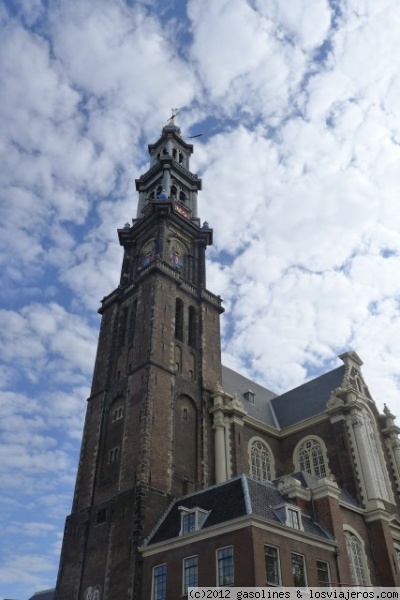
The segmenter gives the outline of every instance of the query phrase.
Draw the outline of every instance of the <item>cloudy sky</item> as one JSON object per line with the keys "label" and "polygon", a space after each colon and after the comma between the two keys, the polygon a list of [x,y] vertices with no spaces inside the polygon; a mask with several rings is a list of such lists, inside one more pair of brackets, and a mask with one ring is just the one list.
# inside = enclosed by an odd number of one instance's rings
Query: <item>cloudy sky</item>
{"label": "cloudy sky", "polygon": [[400,83],[399,60],[400,3],[394,0],[7,0],[0,7],[1,214],[0,218],[1,302],[0,318],[1,360],[0,482],[1,488],[0,597],[24,600],[36,591],[55,585],[64,519],[70,509],[84,413],[90,384],[99,325],[98,304],[118,283],[122,255],[115,230],[136,215],[134,179],[147,169],[147,143],[156,141],[174,106],[178,108],[183,137],[198,134],[191,167],[204,179],[199,201],[200,216],[214,228],[215,246],[208,251],[208,288],[225,299],[223,361],[279,393],[340,364],[336,355],[354,348],[364,361],[364,376],[380,409],[385,401],[400,416],[400,208]]}

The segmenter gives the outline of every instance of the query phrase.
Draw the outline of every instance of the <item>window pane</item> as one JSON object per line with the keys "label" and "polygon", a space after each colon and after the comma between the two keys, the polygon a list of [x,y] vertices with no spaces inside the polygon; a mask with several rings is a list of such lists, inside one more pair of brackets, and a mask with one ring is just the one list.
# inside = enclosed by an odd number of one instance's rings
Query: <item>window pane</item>
{"label": "window pane", "polygon": [[323,561],[317,561],[317,566],[318,582],[319,586],[328,587],[330,583],[329,572],[329,567],[327,562]]}
{"label": "window pane", "polygon": [[304,556],[292,553],[291,555],[292,565],[293,581],[295,587],[306,587]]}
{"label": "window pane", "polygon": [[252,477],[258,480],[271,480],[271,458],[269,453],[266,447],[261,443],[261,442],[257,441],[252,443],[251,450],[251,473]]}
{"label": "window pane", "polygon": [[300,529],[299,516],[298,512],[295,510],[289,509],[288,509],[289,525],[295,529]]}
{"label": "window pane", "polygon": [[362,547],[360,541],[353,535],[347,532],[346,536],[347,548],[349,556],[350,561],[350,565],[353,582],[356,585],[360,586],[364,586],[368,585],[367,577],[365,568],[364,555]]}
{"label": "window pane", "polygon": [[153,571],[153,600],[166,600],[166,583],[167,567],[166,564],[155,567]]}
{"label": "window pane", "polygon": [[280,584],[279,570],[278,555],[278,549],[273,547],[268,546],[264,546],[265,554],[266,581],[269,584],[276,585]]}
{"label": "window pane", "polygon": [[319,478],[326,477],[326,467],[323,452],[320,443],[316,440],[308,440],[303,443],[299,450],[299,457],[300,469],[305,471]]}
{"label": "window pane", "polygon": [[189,533],[195,531],[195,513],[188,513],[183,515],[182,520],[182,533]]}
{"label": "window pane", "polygon": [[184,559],[184,586],[183,593],[185,596],[188,592],[188,587],[198,587],[198,557],[196,556]]}
{"label": "window pane", "polygon": [[217,551],[218,567],[218,585],[221,586],[233,585],[234,581],[233,549],[232,547],[227,547],[229,548],[224,548]]}

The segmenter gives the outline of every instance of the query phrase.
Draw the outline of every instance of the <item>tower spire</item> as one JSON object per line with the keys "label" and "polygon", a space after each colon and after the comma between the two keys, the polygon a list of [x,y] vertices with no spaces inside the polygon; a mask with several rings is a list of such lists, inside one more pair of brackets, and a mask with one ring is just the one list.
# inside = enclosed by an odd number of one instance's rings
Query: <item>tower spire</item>
{"label": "tower spire", "polygon": [[174,108],[167,124],[163,126],[160,137],[156,143],[148,146],[150,157],[149,170],[136,180],[136,188],[139,193],[139,199],[137,213],[137,218],[141,219],[148,214],[149,206],[160,201],[171,203],[172,210],[178,213],[198,225],[200,224],[197,213],[197,194],[201,187],[201,180],[190,171],[190,158],[193,151],[193,145],[187,143],[182,139],[180,127],[174,122],[178,113],[178,109]]}

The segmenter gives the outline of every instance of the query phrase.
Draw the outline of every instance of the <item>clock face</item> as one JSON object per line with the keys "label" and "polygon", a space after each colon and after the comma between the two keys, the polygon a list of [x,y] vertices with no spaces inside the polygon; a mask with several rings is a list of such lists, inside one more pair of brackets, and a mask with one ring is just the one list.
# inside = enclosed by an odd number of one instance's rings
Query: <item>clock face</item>
{"label": "clock face", "polygon": [[188,218],[190,213],[189,212],[189,211],[180,205],[179,204],[175,204],[175,211],[177,212],[186,218]]}

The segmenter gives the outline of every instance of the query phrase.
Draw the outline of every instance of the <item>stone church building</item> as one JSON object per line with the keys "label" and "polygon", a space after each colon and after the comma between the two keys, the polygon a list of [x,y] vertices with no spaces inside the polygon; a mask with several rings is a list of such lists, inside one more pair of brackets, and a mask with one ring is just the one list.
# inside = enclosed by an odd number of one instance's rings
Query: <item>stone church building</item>
{"label": "stone church building", "polygon": [[172,118],[155,144],[149,144],[150,167],[135,183],[139,195],[137,217],[117,232],[124,252],[119,286],[102,300],[100,311],[102,318],[91,393],[87,406],[78,472],[71,514],[67,517],[56,590],[56,600],[171,600],[186,596],[188,586],[331,586],[350,585],[400,586],[400,430],[388,408],[380,415],[363,377],[361,358],[353,351],[340,356],[343,365],[280,396],[221,364],[220,333],[221,298],[207,289],[205,254],[214,232],[197,215],[197,197],[202,181],[189,170],[193,146],[182,139],[180,130]]}

